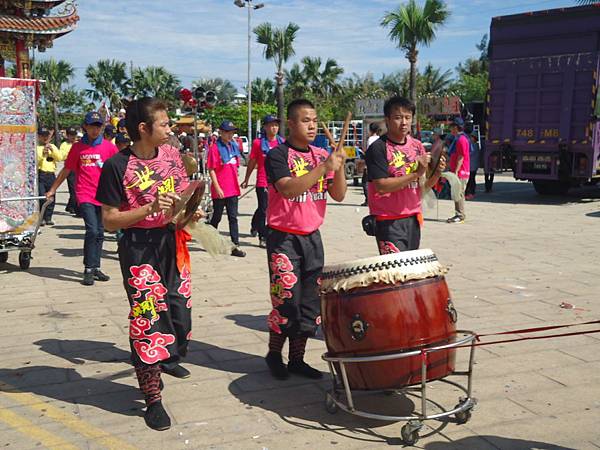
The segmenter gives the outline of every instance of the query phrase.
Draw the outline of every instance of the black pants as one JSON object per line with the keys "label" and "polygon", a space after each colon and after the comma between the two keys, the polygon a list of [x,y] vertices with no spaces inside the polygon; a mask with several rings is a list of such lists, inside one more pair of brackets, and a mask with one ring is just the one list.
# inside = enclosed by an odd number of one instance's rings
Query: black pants
{"label": "black pants", "polygon": [[494,179],[494,172],[484,173],[485,181],[485,191],[487,192],[491,192],[492,190]]}
{"label": "black pants", "polygon": [[[54,172],[48,172],[38,171],[38,188],[39,196],[45,197],[46,193],[49,191],[56,178]],[[51,221],[55,205],[55,201],[48,205],[44,213],[42,220],[47,221]],[[42,205],[47,201],[44,199],[39,200],[39,207],[41,212]]]}
{"label": "black pants", "polygon": [[319,283],[324,263],[324,252],[320,234],[318,230],[308,235],[299,235],[268,229],[267,240],[267,250],[270,278],[270,293],[272,308],[267,320],[269,328],[272,332],[290,337],[309,336],[314,336],[317,328],[320,323],[320,302]]}
{"label": "black pants", "polygon": [[66,207],[66,211],[69,212],[78,213],[78,209],[76,196],[75,187],[76,177],[75,172],[71,171],[67,178],[67,182],[69,193],[69,199]]}
{"label": "black pants", "polygon": [[465,190],[465,195],[475,195],[476,189],[476,178],[477,170],[470,172],[470,176]]}
{"label": "black pants", "polygon": [[368,201],[368,176],[366,166],[363,173],[362,182],[362,187],[365,200],[365,203],[369,202]]}
{"label": "black pants", "polygon": [[217,229],[223,214],[223,209],[226,208],[229,225],[230,237],[232,241],[236,246],[239,245],[239,240],[238,211],[238,196],[230,197],[222,199],[213,199],[213,213],[210,224]]}
{"label": "black pants", "polygon": [[251,221],[251,228],[257,231],[260,238],[262,239],[266,239],[267,232],[266,223],[266,212],[268,204],[268,193],[267,188],[263,187],[256,187],[257,202],[258,204]]}
{"label": "black pants", "polygon": [[420,244],[420,238],[421,234],[420,225],[416,215],[410,217],[392,220],[377,221],[376,228],[376,238],[380,254],[386,254],[418,249]]}
{"label": "black pants", "polygon": [[189,341],[191,337],[191,274],[189,268],[185,267],[180,274],[176,264],[176,251],[175,232],[170,228],[140,229],[133,228],[124,230],[118,245],[118,251],[124,286],[130,304],[129,323],[129,334],[132,362],[134,366],[153,365],[160,362],[166,364],[179,362],[186,354]]}

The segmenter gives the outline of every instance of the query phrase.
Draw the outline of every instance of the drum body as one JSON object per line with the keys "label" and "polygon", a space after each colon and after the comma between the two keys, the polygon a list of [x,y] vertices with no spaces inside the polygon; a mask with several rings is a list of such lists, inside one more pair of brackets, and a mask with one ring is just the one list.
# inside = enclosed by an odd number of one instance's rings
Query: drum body
{"label": "drum body", "polygon": [[[444,270],[430,250],[421,250],[356,261],[342,270],[336,265],[332,271],[324,269],[324,288],[321,298],[322,322],[329,356],[346,357],[383,355],[420,349],[452,342],[456,334],[456,315],[443,274]],[[421,355],[383,361],[345,364],[350,388],[369,390],[399,388],[421,382]],[[442,378],[455,370],[455,349],[427,352],[427,381]],[[340,277],[354,277],[355,282],[359,271],[363,270],[362,286],[346,285],[346,289],[341,289]],[[368,271],[375,271],[382,275],[373,280],[363,280]],[[403,272],[404,276],[389,276],[390,272],[398,271],[397,264]],[[425,271],[419,261],[424,261]],[[331,282],[337,278],[337,284]]]}

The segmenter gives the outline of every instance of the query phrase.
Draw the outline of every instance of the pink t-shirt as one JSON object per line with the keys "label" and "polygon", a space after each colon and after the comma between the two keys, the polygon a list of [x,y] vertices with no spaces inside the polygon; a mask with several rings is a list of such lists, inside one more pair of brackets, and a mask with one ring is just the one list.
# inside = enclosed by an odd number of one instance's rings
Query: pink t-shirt
{"label": "pink t-shirt", "polygon": [[[224,194],[224,198],[226,198],[240,195],[240,189],[237,174],[238,176],[239,157],[232,157],[228,162],[223,163],[221,156],[216,143],[210,146],[209,149],[207,159],[207,168],[214,170],[219,184]],[[213,199],[217,198],[216,191],[213,184],[211,184],[211,194]]]}
{"label": "pink t-shirt", "polygon": [[[155,157],[150,159],[138,159],[130,148],[124,149],[108,161],[103,169],[96,197],[101,203],[119,208],[120,211],[127,211],[138,208],[153,202],[159,193],[172,192],[181,193],[190,183],[178,149],[167,144],[159,147]],[[161,211],[148,216],[127,228],[158,228],[166,226],[172,218]]]}
{"label": "pink t-shirt", "polygon": [[408,175],[416,171],[418,166],[417,157],[425,153],[424,145],[419,141],[408,135],[404,145],[391,141],[387,136],[383,136],[369,147],[366,154],[367,168],[369,180],[368,191],[368,202],[370,213],[380,220],[389,220],[412,216],[421,213],[420,189],[418,181],[414,181],[404,188],[394,192],[382,194],[377,192],[373,183],[374,179],[403,176]]}
{"label": "pink t-shirt", "polygon": [[456,143],[455,150],[450,157],[450,170],[456,173],[457,164],[459,156],[461,156],[464,158],[461,166],[458,173],[458,177],[461,179],[468,179],[470,176],[470,143],[468,138],[462,133]]}
{"label": "pink t-shirt", "polygon": [[[250,158],[255,160],[257,164],[257,170],[256,187],[261,187],[263,188],[268,186],[267,177],[264,164],[266,156],[262,149],[262,139],[255,139],[253,142],[251,151]],[[277,138],[273,140],[268,142],[269,148],[273,148],[279,145],[280,143]]]}
{"label": "pink t-shirt", "polygon": [[76,172],[76,182],[75,186],[76,196],[78,204],[89,203],[99,206],[101,204],[96,199],[96,192],[103,165],[107,160],[118,152],[117,147],[109,141],[103,139],[100,144],[93,147],[81,141],[74,143],[65,162],[65,167],[70,170]]}
{"label": "pink t-shirt", "polygon": [[268,190],[269,198],[267,210],[267,222],[269,227],[281,231],[296,234],[309,234],[317,230],[323,222],[326,210],[327,194],[329,181],[333,179],[335,173],[331,172],[322,178],[306,192],[297,197],[290,199],[284,198],[276,189],[274,185],[279,179],[287,177],[299,177],[305,175],[328,158],[328,152],[320,147],[309,146],[309,151],[303,151],[294,148],[284,143],[272,149],[268,154],[266,160],[266,169],[269,180]]}

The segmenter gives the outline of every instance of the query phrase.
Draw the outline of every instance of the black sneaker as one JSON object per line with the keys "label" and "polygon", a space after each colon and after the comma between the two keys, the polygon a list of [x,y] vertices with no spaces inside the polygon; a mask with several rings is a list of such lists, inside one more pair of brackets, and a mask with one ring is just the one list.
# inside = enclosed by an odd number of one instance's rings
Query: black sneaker
{"label": "black sneaker", "polygon": [[53,226],[55,224],[54,221],[50,220],[47,220],[46,219],[45,224],[49,226]]}
{"label": "black sneaker", "polygon": [[283,362],[281,353],[271,351],[266,355],[265,359],[267,366],[268,366],[272,376],[277,379],[282,380],[289,378],[288,368],[286,366]]}
{"label": "black sneaker", "polygon": [[161,401],[156,401],[147,407],[146,411],[144,415],[144,419],[148,427],[155,430],[160,431],[168,430],[171,426],[171,420],[163,406]]}
{"label": "black sneaker", "polygon": [[251,237],[256,237],[258,233],[257,229],[251,228],[250,233]]}
{"label": "black sneaker", "polygon": [[297,360],[295,361],[290,361],[287,368],[289,372],[309,378],[314,379],[320,379],[323,377],[323,373],[318,370],[313,368],[306,363],[302,360]]}
{"label": "black sneaker", "polygon": [[82,284],[88,286],[94,285],[94,280],[95,282],[94,272],[92,271],[87,271],[87,269],[84,273]]}
{"label": "black sneaker", "polygon": [[266,243],[266,239],[262,238],[259,238],[259,247],[261,248],[265,248],[267,247]]}
{"label": "black sneaker", "polygon": [[231,254],[231,256],[240,257],[245,257],[246,255],[246,253],[237,246],[236,246],[232,249]]}
{"label": "black sneaker", "polygon": [[94,279],[98,281],[105,282],[110,280],[110,277],[104,273],[99,269],[95,269],[94,274],[93,272],[94,278]]}
{"label": "black sneaker", "polygon": [[165,366],[161,366],[161,369],[163,373],[167,374],[176,378],[183,379],[191,377],[191,373],[186,369],[182,366],[178,364],[173,367],[170,368]]}

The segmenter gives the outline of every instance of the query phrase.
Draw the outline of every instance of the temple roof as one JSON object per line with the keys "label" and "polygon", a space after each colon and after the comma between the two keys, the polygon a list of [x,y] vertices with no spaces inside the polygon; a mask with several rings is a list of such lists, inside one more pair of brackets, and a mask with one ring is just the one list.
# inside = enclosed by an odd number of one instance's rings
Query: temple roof
{"label": "temple roof", "polygon": [[79,17],[75,10],[70,15],[53,17],[53,16],[34,18],[11,16],[13,15],[0,15],[0,32],[22,33],[50,35],[53,34],[64,34],[69,32],[76,28]]}

